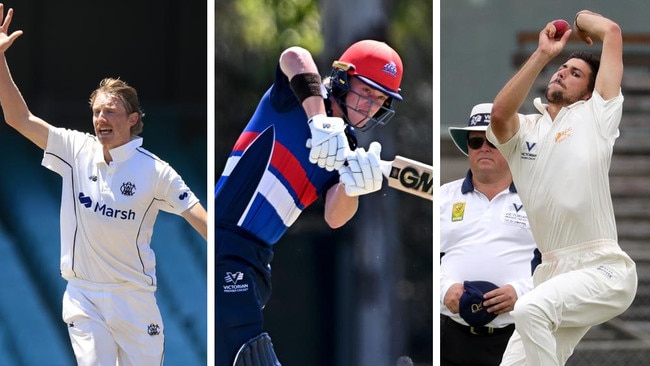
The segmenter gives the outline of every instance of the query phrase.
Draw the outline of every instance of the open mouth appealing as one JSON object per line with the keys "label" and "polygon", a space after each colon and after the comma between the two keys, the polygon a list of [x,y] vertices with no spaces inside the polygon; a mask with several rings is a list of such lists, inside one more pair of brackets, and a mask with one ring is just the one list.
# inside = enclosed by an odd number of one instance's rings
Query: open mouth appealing
{"label": "open mouth appealing", "polygon": [[108,127],[104,127],[102,128],[98,128],[97,131],[99,135],[105,136],[111,134],[113,131],[113,129]]}

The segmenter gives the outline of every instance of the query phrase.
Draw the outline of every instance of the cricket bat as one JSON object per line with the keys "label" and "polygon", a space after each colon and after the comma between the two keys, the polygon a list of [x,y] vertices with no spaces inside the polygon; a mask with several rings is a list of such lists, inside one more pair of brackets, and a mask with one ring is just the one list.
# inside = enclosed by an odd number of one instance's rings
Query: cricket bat
{"label": "cricket bat", "polygon": [[433,166],[397,155],[393,161],[380,161],[380,165],[383,175],[387,178],[389,187],[414,195],[431,200],[433,200]]}

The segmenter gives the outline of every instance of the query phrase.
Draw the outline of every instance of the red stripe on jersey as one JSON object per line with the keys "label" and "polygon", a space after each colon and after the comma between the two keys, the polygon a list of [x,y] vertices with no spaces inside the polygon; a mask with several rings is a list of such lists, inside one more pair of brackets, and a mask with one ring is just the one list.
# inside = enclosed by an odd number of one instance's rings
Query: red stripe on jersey
{"label": "red stripe on jersey", "polygon": [[271,163],[289,183],[296,194],[301,203],[305,207],[314,202],[317,198],[317,193],[315,188],[308,178],[306,173],[299,161],[296,158],[286,147],[276,141],[272,158]]}
{"label": "red stripe on jersey", "polygon": [[[306,173],[301,164],[289,150],[281,144],[276,141],[274,145],[273,155],[271,159],[271,165],[279,171],[281,175],[285,178],[298,197],[301,204],[306,207],[315,201],[318,196],[315,188],[308,178]],[[243,132],[240,136],[234,146],[233,151],[243,152],[258,137],[259,133],[255,132]]]}
{"label": "red stripe on jersey", "polygon": [[240,135],[234,146],[233,151],[242,152],[246,150],[255,139],[259,136],[259,132],[245,132]]}

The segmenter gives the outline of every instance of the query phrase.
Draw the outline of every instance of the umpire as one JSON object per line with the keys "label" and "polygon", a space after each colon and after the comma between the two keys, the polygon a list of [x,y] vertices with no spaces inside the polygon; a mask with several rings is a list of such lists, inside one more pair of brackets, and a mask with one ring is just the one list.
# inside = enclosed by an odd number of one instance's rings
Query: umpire
{"label": "umpire", "polygon": [[440,290],[441,314],[441,366],[486,366],[499,365],[508,341],[514,330],[514,320],[509,314],[518,298],[533,287],[532,271],[540,259],[530,228],[525,210],[513,183],[507,163],[499,151],[485,138],[485,132],[490,121],[491,104],[485,103],[473,107],[467,127],[450,127],[449,131],[453,141],[462,153],[468,156],[469,170],[466,177],[443,185],[440,190],[441,266]]}

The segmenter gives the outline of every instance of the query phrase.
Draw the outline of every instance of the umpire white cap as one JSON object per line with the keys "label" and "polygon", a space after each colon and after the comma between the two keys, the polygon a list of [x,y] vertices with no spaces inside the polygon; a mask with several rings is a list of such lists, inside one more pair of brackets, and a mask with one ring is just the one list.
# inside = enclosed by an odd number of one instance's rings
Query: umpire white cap
{"label": "umpire white cap", "polygon": [[493,104],[491,103],[484,103],[474,106],[470,115],[467,127],[449,127],[448,130],[453,141],[460,151],[467,155],[468,155],[468,148],[467,143],[469,131],[486,131],[490,121],[491,112]]}

